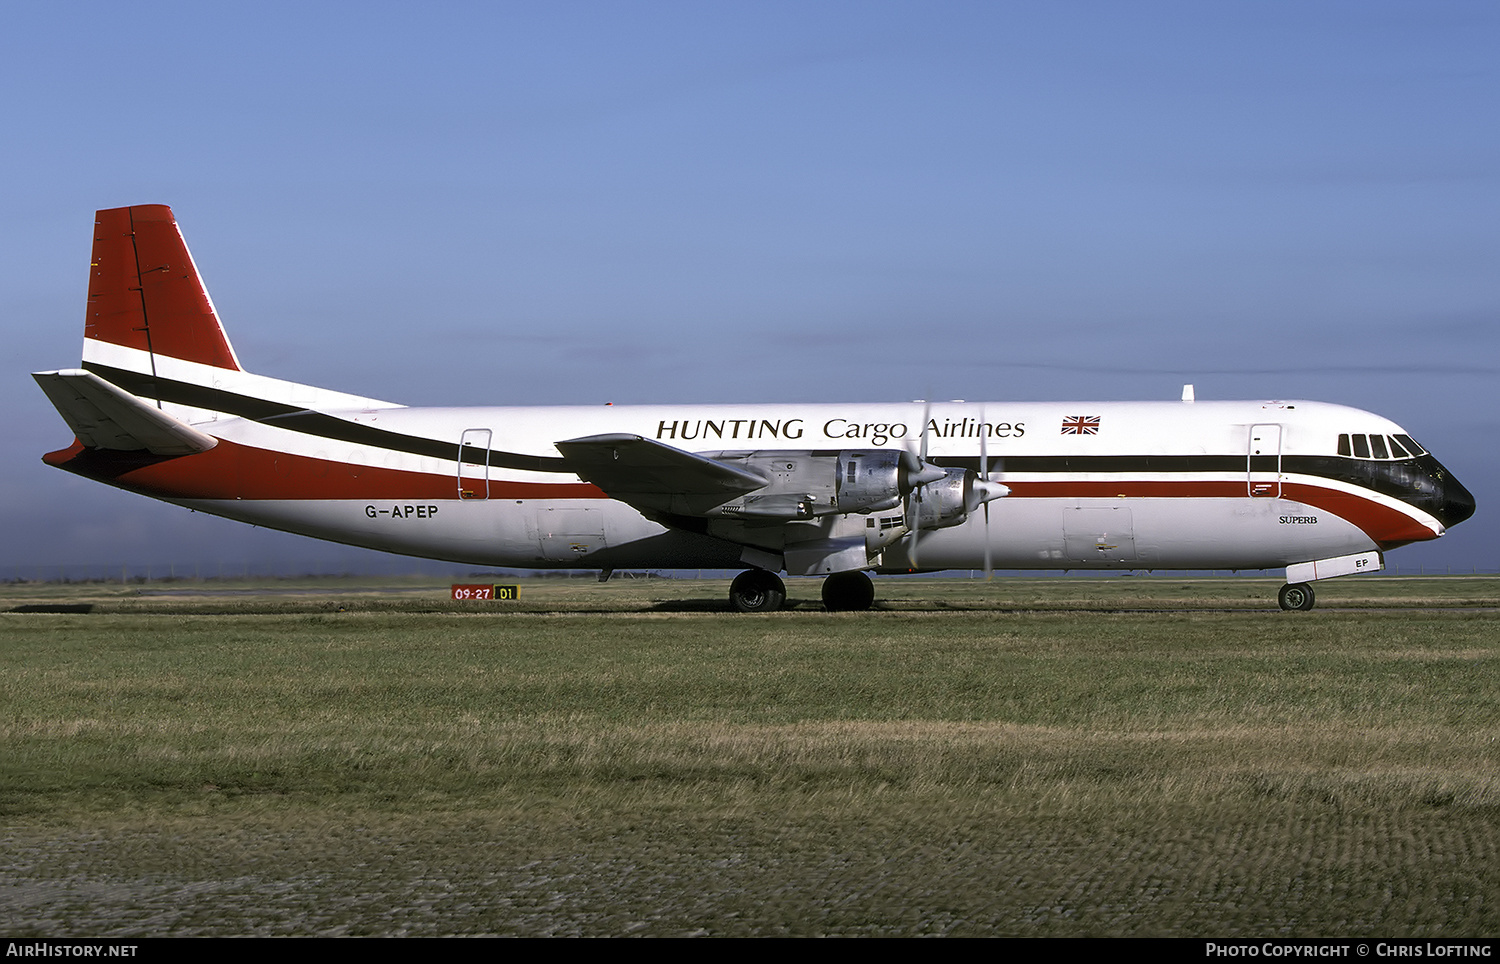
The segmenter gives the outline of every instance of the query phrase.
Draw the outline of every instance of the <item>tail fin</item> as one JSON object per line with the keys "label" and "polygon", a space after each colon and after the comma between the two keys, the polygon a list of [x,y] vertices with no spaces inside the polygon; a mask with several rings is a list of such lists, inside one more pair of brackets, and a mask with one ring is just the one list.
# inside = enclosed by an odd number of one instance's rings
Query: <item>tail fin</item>
{"label": "tail fin", "polygon": [[97,211],[93,247],[83,358],[86,368],[92,363],[154,376],[161,356],[231,371],[242,371],[169,207],[162,205],[142,205]]}
{"label": "tail fin", "polygon": [[96,447],[156,451],[202,445],[202,439],[164,439],[154,418],[144,422],[114,393],[81,376],[84,371],[133,398],[151,400],[157,409],[187,426],[217,421],[223,416],[252,418],[303,410],[394,408],[395,404],[248,373],[240,366],[169,207],[162,205],[145,205],[97,211],[81,370],[39,373],[39,382],[80,438],[104,439]]}

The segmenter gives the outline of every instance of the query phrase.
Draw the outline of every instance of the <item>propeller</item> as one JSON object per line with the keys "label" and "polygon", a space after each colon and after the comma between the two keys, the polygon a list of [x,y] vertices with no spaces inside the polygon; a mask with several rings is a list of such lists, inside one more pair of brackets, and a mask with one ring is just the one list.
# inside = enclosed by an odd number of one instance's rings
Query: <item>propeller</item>
{"label": "propeller", "polygon": [[928,483],[946,477],[946,472],[927,463],[931,402],[924,399],[923,404],[922,426],[919,445],[920,451],[917,461],[922,468],[919,474],[923,477],[921,482],[913,481],[908,506],[909,517],[907,523],[910,532],[910,544],[909,558],[913,569],[920,568],[918,561],[918,546],[924,486]]}
{"label": "propeller", "polygon": [[[984,416],[984,407],[980,409],[980,475],[975,484],[976,488],[981,485],[987,486],[991,484],[988,480],[990,465],[987,448],[988,429]],[[984,545],[984,575],[987,582],[993,577],[992,551],[990,541],[990,522],[989,499],[985,499],[981,502],[983,509],[983,518],[982,537]]]}
{"label": "propeller", "polygon": [[994,499],[1004,497],[1010,493],[1009,487],[990,480],[991,465],[987,449],[988,430],[984,409],[981,405],[980,414],[980,473],[973,486],[976,496],[983,508],[984,573],[986,582],[993,578],[992,551],[990,537],[990,517],[989,502]]}
{"label": "propeller", "polygon": [[[930,402],[924,402],[923,421],[918,454],[914,455],[908,450],[904,453],[903,468],[906,473],[907,496],[905,521],[908,532],[908,557],[912,569],[921,569],[920,554],[921,533],[926,516],[925,507],[930,497],[940,499],[934,513],[933,525],[940,527],[958,524],[984,506],[984,548],[986,577],[991,576],[993,568],[989,538],[989,501],[1011,494],[1008,487],[990,478],[991,466],[987,448],[987,433],[982,429],[986,424],[982,407],[979,414],[981,460],[977,472],[954,469],[945,470],[928,462],[929,433],[932,420]],[[941,497],[933,495],[927,485],[946,479],[955,485],[962,478],[962,508],[950,505],[945,508]],[[943,492],[958,495],[951,488],[945,487]]]}

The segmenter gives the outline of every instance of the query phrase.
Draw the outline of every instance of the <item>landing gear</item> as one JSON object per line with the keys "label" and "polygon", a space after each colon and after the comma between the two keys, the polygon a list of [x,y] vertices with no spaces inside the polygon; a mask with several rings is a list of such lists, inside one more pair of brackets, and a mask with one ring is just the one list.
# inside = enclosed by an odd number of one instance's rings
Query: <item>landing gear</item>
{"label": "landing gear", "polygon": [[1305,583],[1286,584],[1278,591],[1278,602],[1281,609],[1288,611],[1307,611],[1313,609],[1315,602],[1315,593],[1310,584]]}
{"label": "landing gear", "polygon": [[741,573],[733,580],[730,589],[730,601],[738,611],[746,613],[771,612],[780,610],[784,603],[786,594],[785,585],[778,575],[767,570],[752,569]]}
{"label": "landing gear", "polygon": [[831,612],[844,611],[863,611],[869,609],[874,599],[874,588],[871,580],[867,574],[861,571],[850,571],[829,575],[824,581],[822,588],[822,599],[827,610]]}

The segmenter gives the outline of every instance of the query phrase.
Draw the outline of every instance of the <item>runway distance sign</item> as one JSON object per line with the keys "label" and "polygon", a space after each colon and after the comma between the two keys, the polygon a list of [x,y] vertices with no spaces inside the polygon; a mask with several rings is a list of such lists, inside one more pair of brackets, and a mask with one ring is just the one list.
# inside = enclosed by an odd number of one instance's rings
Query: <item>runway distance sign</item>
{"label": "runway distance sign", "polygon": [[453,601],[514,600],[518,598],[518,586],[514,585],[454,584],[451,587]]}

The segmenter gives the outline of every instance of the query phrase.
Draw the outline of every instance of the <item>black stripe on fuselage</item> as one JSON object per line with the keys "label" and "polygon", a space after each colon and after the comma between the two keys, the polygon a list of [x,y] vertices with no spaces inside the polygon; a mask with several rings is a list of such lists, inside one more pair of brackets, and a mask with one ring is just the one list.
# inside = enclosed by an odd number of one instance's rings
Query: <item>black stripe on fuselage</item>
{"label": "black stripe on fuselage", "polygon": [[[85,362],[85,369],[137,396],[233,415],[267,425],[321,438],[445,460],[455,459],[455,443],[403,434],[354,423],[326,414],[217,389]],[[518,470],[573,474],[564,459],[489,450],[486,461],[484,449],[463,446],[464,462]]]}
{"label": "black stripe on fuselage", "polygon": [[[1473,498],[1433,456],[1425,455],[1397,460],[1364,460],[1342,456],[1288,455],[1279,456],[1279,473],[1334,481],[1383,494],[1427,512],[1449,526],[1468,518],[1473,513]],[[990,473],[1002,479],[1008,472],[1062,475],[1086,473],[1142,474],[1147,473],[1176,474],[1199,473],[1245,474],[1251,472],[1270,474],[1278,473],[1278,456],[1212,455],[1164,456],[1007,456],[990,458]],[[935,464],[981,471],[979,458],[931,458]]]}
{"label": "black stripe on fuselage", "polygon": [[[228,414],[311,436],[444,460],[455,459],[455,444],[361,425],[323,413],[201,385],[85,362],[83,367],[134,395]],[[1280,456],[1280,472],[1332,480],[1379,492],[1420,508],[1441,519],[1455,518],[1458,522],[1472,514],[1473,500],[1430,455],[1391,461],[1362,460],[1339,456]],[[990,471],[1061,475],[1088,473],[1162,474],[1278,472],[1278,456],[1214,455],[1104,455],[1095,456],[991,456]],[[565,459],[482,449],[465,445],[462,454],[464,463],[535,472],[574,474]],[[979,457],[933,457],[934,465],[980,470]],[[812,453],[833,457],[838,449]]]}

